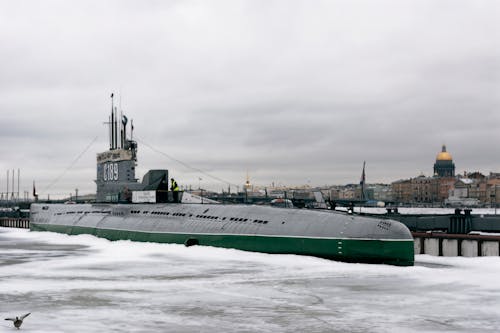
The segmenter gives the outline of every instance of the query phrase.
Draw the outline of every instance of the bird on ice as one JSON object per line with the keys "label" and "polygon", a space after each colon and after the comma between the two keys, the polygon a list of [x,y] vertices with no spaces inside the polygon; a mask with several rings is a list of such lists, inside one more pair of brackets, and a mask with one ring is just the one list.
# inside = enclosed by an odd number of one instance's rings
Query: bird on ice
{"label": "bird on ice", "polygon": [[14,326],[18,329],[19,329],[22,324],[24,319],[31,314],[29,313],[28,313],[24,315],[19,317],[16,316],[15,318],[5,318],[5,320],[8,320],[13,321]]}

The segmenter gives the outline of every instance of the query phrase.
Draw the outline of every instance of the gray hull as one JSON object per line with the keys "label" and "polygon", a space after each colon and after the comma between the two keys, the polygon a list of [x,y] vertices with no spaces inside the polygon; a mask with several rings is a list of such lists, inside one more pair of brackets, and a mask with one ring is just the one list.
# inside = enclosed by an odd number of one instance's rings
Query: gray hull
{"label": "gray hull", "polygon": [[42,230],[75,234],[86,233],[114,240],[120,239],[215,246],[270,253],[289,253],[302,254],[347,261],[386,263],[400,265],[412,265],[414,260],[413,251],[413,238],[407,227],[397,221],[361,217],[335,212],[277,208],[262,206],[229,205],[177,204],[103,204],[51,205],[35,204],[31,206],[31,230]]}

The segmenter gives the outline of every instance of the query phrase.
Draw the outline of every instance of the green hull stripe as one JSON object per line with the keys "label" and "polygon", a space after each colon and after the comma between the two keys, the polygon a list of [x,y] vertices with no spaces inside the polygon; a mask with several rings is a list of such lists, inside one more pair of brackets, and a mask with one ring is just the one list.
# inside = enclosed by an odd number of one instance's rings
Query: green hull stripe
{"label": "green hull stripe", "polygon": [[412,240],[377,240],[355,239],[311,238],[293,236],[289,237],[285,236],[239,235],[232,234],[158,233],[123,230],[104,229],[88,227],[30,223],[30,228],[34,231],[50,231],[73,235],[82,234],[90,234],[111,240],[126,240],[161,243],[194,244],[227,248],[233,248],[241,250],[278,254],[290,254],[309,255],[324,258],[352,262],[383,263],[404,266],[411,266],[414,262],[414,245]]}

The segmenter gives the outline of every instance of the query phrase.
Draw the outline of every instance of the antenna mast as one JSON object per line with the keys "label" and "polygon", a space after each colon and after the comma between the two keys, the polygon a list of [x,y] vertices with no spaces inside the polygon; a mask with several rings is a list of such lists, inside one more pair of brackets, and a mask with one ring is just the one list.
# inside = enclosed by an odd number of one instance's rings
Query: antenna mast
{"label": "antenna mast", "polygon": [[123,114],[122,110],[120,109],[120,143],[121,147],[119,148],[123,149],[125,145],[124,143],[125,143],[124,133]]}
{"label": "antenna mast", "polygon": [[111,93],[111,103],[112,101],[111,110],[110,129],[111,129],[110,148],[110,150],[113,150],[115,148],[114,141],[115,134],[114,123],[114,111],[113,113],[114,107],[114,101],[113,99],[114,95],[115,94]]}
{"label": "antenna mast", "polygon": [[120,148],[123,149],[125,148],[125,139],[126,141],[125,132],[125,126],[126,126],[123,121],[124,120],[123,116],[122,103],[122,97],[121,88],[119,91],[119,103],[120,117],[119,121],[120,131]]}

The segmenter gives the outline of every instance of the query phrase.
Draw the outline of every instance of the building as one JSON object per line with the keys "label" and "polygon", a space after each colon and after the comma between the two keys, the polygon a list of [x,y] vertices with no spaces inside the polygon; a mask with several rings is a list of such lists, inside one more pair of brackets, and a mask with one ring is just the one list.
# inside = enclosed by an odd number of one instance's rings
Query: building
{"label": "building", "polygon": [[450,190],[449,198],[444,201],[446,205],[461,207],[459,206],[476,207],[479,205],[479,200],[477,197],[477,193],[478,181],[474,179],[466,178],[460,178],[455,181],[454,188]]}
{"label": "building", "polygon": [[445,201],[449,196],[450,190],[451,192],[454,188],[456,180],[456,177],[435,177],[435,181],[438,183],[437,186],[437,194],[436,201],[441,203]]}
{"label": "building", "polygon": [[405,179],[403,180],[399,180],[392,183],[392,189],[393,199],[395,202],[404,203],[411,203],[413,200],[412,188],[411,179]]}
{"label": "building", "polygon": [[485,204],[490,204],[488,205],[493,206],[497,207],[499,205],[500,201],[500,173],[489,173],[491,174],[487,177],[486,186],[487,190],[486,195]]}
{"label": "building", "polygon": [[438,177],[455,177],[455,166],[451,154],[446,151],[446,145],[442,145],[442,151],[437,155],[435,164],[434,165],[434,175]]}
{"label": "building", "polygon": [[436,177],[426,177],[422,175],[411,179],[412,198],[412,202],[419,203],[426,203],[428,204],[437,202],[438,185],[439,185]]}
{"label": "building", "polygon": [[404,180],[400,180],[392,183],[392,190],[394,201],[402,203],[433,204],[443,203],[449,196],[449,191],[453,189],[456,181],[455,172],[455,166],[451,154],[446,150],[446,146],[442,145],[442,151],[437,155],[434,167],[434,177],[428,177],[421,175],[417,177]]}
{"label": "building", "polygon": [[390,185],[384,184],[369,184],[366,189],[367,199],[372,200],[384,202],[392,202],[393,200],[392,189]]}

